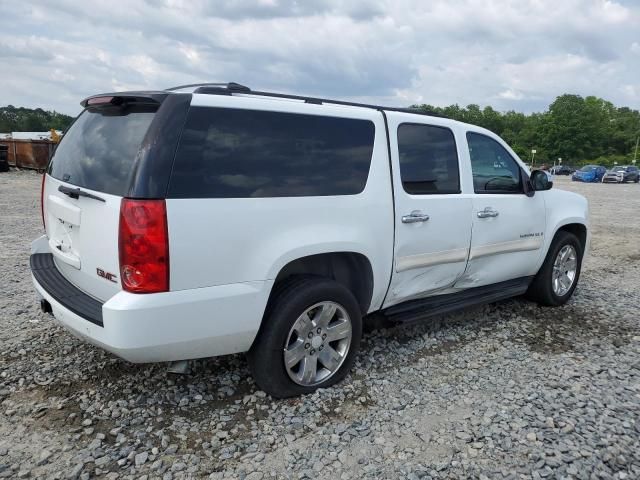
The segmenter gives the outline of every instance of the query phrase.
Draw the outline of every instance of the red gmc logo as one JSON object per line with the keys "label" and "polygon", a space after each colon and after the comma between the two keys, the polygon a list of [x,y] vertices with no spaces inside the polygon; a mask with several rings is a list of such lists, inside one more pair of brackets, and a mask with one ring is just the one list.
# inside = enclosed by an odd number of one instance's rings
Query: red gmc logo
{"label": "red gmc logo", "polygon": [[103,278],[114,283],[117,283],[117,276],[111,273],[107,272],[106,272],[100,268],[96,268],[96,272],[98,276]]}

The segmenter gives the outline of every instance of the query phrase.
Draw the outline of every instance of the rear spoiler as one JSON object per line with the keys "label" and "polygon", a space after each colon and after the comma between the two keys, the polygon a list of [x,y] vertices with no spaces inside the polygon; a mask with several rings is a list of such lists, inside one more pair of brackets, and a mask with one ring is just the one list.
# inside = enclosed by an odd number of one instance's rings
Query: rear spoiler
{"label": "rear spoiler", "polygon": [[86,98],[79,103],[83,108],[97,107],[117,106],[130,105],[153,105],[158,106],[165,99],[168,94],[167,92],[153,91],[142,91],[138,92],[126,92],[106,93],[94,95]]}

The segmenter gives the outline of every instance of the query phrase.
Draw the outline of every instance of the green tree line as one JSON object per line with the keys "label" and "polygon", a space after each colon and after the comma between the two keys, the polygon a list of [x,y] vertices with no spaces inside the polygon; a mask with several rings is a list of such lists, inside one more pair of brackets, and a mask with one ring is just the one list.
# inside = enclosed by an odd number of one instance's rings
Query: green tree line
{"label": "green tree line", "polygon": [[53,111],[46,111],[40,108],[32,109],[21,107],[15,107],[11,105],[4,107],[0,107],[0,133],[5,133],[22,131],[41,132],[48,131],[52,129],[60,130],[64,130],[73,122],[73,117]]}
{"label": "green tree line", "polygon": [[529,162],[531,158],[531,150],[536,150],[535,163],[553,163],[562,157],[562,163],[575,166],[593,163],[611,166],[615,160],[620,164],[630,163],[633,157],[637,139],[640,134],[640,112],[626,107],[616,107],[610,102],[594,96],[582,97],[578,95],[566,94],[556,98],[547,111],[540,113],[525,114],[513,111],[499,112],[489,106],[482,108],[474,104],[463,107],[456,105],[437,107],[424,104],[411,107],[432,112],[457,120],[487,128],[502,137],[524,161]]}

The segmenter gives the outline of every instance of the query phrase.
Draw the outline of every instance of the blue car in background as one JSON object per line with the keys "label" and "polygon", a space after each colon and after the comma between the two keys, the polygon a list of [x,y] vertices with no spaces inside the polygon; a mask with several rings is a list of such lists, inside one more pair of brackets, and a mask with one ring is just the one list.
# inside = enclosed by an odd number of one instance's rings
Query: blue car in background
{"label": "blue car in background", "polygon": [[572,178],[573,181],[589,182],[590,183],[601,182],[603,177],[606,172],[606,168],[602,166],[594,165],[586,165],[573,173]]}

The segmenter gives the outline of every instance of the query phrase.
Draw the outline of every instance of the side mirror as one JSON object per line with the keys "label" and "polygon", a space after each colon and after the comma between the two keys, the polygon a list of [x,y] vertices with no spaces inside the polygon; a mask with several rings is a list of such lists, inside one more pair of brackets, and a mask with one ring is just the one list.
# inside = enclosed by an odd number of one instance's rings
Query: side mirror
{"label": "side mirror", "polygon": [[531,186],[534,191],[543,191],[551,189],[553,185],[550,174],[545,171],[541,170],[535,170],[531,172],[530,179]]}

